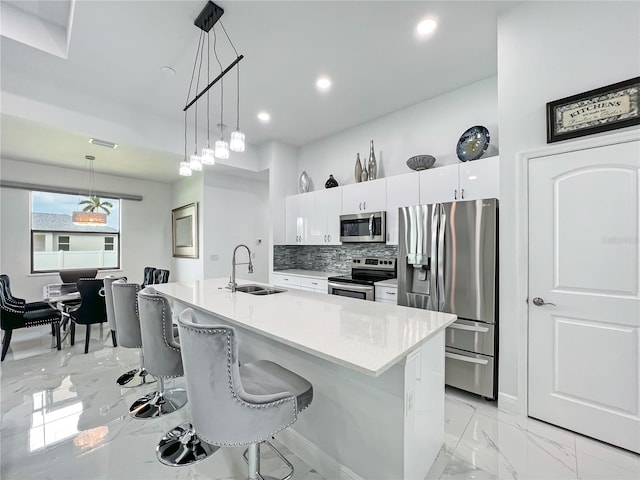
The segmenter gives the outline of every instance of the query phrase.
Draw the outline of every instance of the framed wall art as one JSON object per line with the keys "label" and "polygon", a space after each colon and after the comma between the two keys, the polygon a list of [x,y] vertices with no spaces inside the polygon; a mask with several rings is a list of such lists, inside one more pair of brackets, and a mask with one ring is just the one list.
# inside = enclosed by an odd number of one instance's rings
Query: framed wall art
{"label": "framed wall art", "polygon": [[547,143],[555,142],[640,124],[639,104],[640,100],[640,76],[631,79],[575,95],[547,103]]}
{"label": "framed wall art", "polygon": [[198,203],[193,203],[172,210],[172,227],[173,257],[198,258]]}

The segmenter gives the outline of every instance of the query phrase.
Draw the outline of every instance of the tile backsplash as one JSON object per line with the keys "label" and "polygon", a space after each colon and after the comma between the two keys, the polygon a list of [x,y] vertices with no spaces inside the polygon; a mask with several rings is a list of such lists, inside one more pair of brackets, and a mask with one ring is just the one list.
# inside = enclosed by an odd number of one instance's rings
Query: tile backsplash
{"label": "tile backsplash", "polygon": [[290,269],[301,269],[346,274],[350,273],[352,257],[382,257],[393,258],[397,257],[397,246],[388,246],[384,244],[364,243],[356,243],[332,246],[306,245],[301,246],[295,245],[274,245],[274,271]]}

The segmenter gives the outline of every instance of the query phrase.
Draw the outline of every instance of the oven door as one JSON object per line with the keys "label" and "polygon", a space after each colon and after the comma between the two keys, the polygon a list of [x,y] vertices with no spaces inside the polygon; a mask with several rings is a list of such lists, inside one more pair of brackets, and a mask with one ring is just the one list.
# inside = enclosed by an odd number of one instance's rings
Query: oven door
{"label": "oven door", "polygon": [[335,282],[328,282],[328,293],[331,295],[335,295],[372,301],[375,301],[375,289],[373,285],[363,285]]}

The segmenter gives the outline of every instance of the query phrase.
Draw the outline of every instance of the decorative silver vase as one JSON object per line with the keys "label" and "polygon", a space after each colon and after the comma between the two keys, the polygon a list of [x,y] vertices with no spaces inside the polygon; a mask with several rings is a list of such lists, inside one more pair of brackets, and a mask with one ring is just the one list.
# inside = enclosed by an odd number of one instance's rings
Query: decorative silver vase
{"label": "decorative silver vase", "polygon": [[377,164],[374,151],[373,139],[370,142],[370,154],[368,162],[368,174],[369,180],[375,180],[377,177]]}
{"label": "decorative silver vase", "polygon": [[362,168],[361,180],[362,182],[366,182],[369,178],[368,173],[366,166]]}
{"label": "decorative silver vase", "polygon": [[358,183],[362,181],[362,166],[360,158],[359,153],[357,153],[357,157],[355,165],[355,172],[354,170],[355,181]]}

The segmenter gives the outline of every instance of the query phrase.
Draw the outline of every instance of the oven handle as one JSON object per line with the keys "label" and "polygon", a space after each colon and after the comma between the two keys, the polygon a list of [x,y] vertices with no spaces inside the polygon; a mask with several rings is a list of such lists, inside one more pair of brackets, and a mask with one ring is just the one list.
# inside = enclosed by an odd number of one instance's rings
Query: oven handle
{"label": "oven handle", "polygon": [[348,289],[355,291],[362,292],[366,292],[373,291],[374,287],[372,286],[362,286],[354,284],[340,283],[328,282],[328,286],[331,287],[335,288]]}

